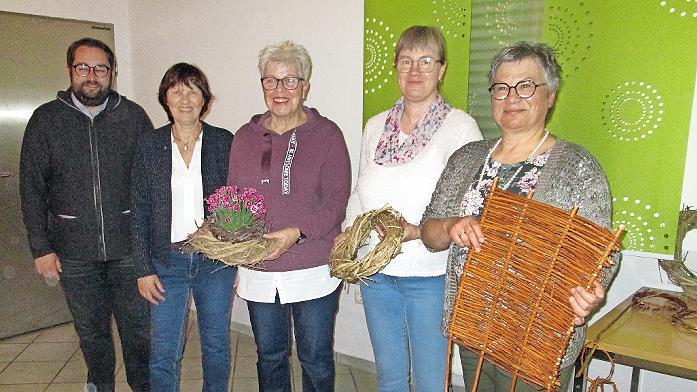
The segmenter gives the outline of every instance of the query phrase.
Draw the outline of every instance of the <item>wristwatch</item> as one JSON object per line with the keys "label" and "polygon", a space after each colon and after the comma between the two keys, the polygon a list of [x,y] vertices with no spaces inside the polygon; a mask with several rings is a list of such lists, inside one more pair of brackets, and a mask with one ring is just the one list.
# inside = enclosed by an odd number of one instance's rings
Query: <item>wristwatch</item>
{"label": "wristwatch", "polygon": [[300,234],[299,238],[297,239],[295,243],[296,245],[300,245],[304,243],[306,241],[307,237],[303,232],[299,230]]}

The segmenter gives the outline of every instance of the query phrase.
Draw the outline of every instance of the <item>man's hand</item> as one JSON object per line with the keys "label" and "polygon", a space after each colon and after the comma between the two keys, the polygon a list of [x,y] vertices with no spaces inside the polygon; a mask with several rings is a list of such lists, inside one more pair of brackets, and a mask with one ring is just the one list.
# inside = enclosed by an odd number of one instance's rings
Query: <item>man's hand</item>
{"label": "man's hand", "polygon": [[159,279],[157,275],[153,274],[153,275],[146,276],[138,279],[137,282],[139,292],[142,297],[152,304],[155,305],[165,300],[163,293],[165,292],[164,288]]}
{"label": "man's hand", "polygon": [[59,274],[62,272],[61,264],[59,258],[56,253],[50,253],[34,260],[36,272],[46,279],[53,280],[57,281],[61,279]]}

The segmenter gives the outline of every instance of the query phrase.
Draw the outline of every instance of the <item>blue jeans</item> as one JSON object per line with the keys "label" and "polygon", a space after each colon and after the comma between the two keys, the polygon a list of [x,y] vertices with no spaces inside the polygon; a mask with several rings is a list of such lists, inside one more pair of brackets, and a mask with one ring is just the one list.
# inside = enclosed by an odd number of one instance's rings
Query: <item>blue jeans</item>
{"label": "blue jeans", "polygon": [[275,303],[264,303],[247,301],[251,323],[257,347],[258,360],[257,365],[259,392],[291,392],[291,385],[289,358],[291,354],[291,322],[294,327],[297,351],[302,370],[302,380],[303,392],[334,391],[335,374],[333,345],[335,318],[338,308],[339,296],[341,289],[341,284],[335,291],[324,297],[295,303],[281,304],[277,293]]}
{"label": "blue jeans", "polygon": [[95,385],[98,392],[112,392],[114,388],[115,353],[111,330],[111,318],[113,313],[119,333],[128,383],[132,390],[136,392],[148,391],[148,367],[150,340],[150,322],[147,302],[139,295],[136,283],[137,273],[133,260],[128,258],[106,261],[76,260],[60,258],[62,269],[60,281],[69,308],[74,319],[74,327],[79,337],[81,349],[88,369],[87,382]]}
{"label": "blue jeans", "polygon": [[152,351],[150,363],[150,387],[153,392],[179,392],[181,360],[183,354],[186,322],[189,306],[189,296],[191,292],[196,306],[202,353],[203,385],[203,392],[220,392],[227,391],[230,373],[230,327],[233,286],[236,269],[231,267],[222,268],[223,264],[211,260],[200,254],[187,255],[172,250],[169,268],[155,261],[154,265],[156,272],[165,290],[164,294],[165,300],[156,305],[151,305],[152,327]]}
{"label": "blue jeans", "polygon": [[361,282],[361,291],[366,319],[377,367],[379,391],[384,392],[402,392],[410,390],[410,368],[412,376],[411,380],[415,391],[421,392],[432,391],[440,392],[444,390],[447,340],[441,333],[441,323],[444,294],[444,276],[428,277],[396,277],[378,273],[370,277],[371,281]]}

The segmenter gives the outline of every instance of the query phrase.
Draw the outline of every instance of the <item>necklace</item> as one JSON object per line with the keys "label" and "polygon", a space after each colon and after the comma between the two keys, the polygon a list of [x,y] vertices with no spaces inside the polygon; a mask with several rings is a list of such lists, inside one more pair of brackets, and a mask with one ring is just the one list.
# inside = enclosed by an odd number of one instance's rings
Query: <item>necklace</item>
{"label": "necklace", "polygon": [[[501,142],[503,138],[499,138],[495,145],[490,149],[484,161],[484,165],[479,177],[477,184],[477,188],[481,183],[485,173],[489,164],[490,159],[493,152],[498,146]],[[524,162],[529,162],[543,144],[548,136],[549,132],[545,130],[545,134],[535,148]],[[500,188],[506,191],[518,175],[522,169],[524,165],[522,163],[519,168],[515,172],[505,185]]]}
{"label": "necklace", "polygon": [[195,142],[199,140],[199,138],[201,131],[201,124],[199,123],[198,127],[198,131],[196,136],[185,142],[177,136],[174,130],[174,125],[172,125],[172,129],[171,130],[173,137],[175,141],[180,143],[184,145],[183,146],[184,151],[188,151],[189,149],[189,145],[191,142]]}

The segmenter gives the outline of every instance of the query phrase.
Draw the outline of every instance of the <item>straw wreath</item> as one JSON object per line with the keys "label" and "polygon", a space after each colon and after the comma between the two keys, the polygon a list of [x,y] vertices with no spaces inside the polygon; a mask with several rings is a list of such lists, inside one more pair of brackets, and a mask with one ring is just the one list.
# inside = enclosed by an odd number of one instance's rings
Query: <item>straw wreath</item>
{"label": "straw wreath", "polygon": [[250,268],[259,268],[259,265],[275,246],[276,241],[263,238],[266,230],[262,223],[249,228],[241,229],[233,233],[227,232],[216,225],[211,215],[197,231],[187,237],[186,243],[192,251],[202,253],[211,259],[218,260],[230,266],[242,266]]}
{"label": "straw wreath", "polygon": [[[384,208],[369,211],[358,216],[351,227],[335,245],[330,256],[330,265],[331,275],[350,283],[357,283],[382,270],[401,250],[401,244],[404,230],[400,223],[401,215],[389,206]],[[356,259],[358,250],[368,237],[370,232],[377,224],[384,229],[384,236],[376,246],[361,259]]]}

